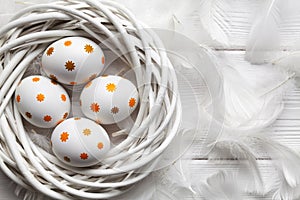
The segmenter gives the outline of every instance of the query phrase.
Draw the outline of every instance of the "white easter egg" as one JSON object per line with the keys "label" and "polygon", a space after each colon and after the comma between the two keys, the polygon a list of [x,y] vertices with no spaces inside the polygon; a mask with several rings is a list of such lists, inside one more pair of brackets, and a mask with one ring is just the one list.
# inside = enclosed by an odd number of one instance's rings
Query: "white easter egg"
{"label": "white easter egg", "polygon": [[83,114],[87,117],[94,120],[99,123],[104,124],[111,124],[119,122],[123,120],[129,116],[134,111],[137,106],[139,100],[138,96],[138,92],[134,84],[130,81],[119,76],[114,76],[111,75],[107,76],[102,76],[95,79],[88,83],[84,88],[82,92],[80,97],[81,107]]}
{"label": "white easter egg", "polygon": [[51,137],[52,150],[59,160],[71,166],[80,167],[85,167],[94,165],[100,162],[104,157],[110,148],[110,140],[106,131],[98,124],[91,120],[84,118],[70,118],[58,125],[54,130]]}
{"label": "white easter egg", "polygon": [[62,121],[68,117],[70,109],[70,99],[67,93],[64,88],[49,78],[36,75],[38,76],[31,76],[27,77],[20,82],[16,89],[15,94],[15,98],[18,110],[25,119],[32,124],[38,127],[46,128],[50,128],[55,126]]}
{"label": "white easter egg", "polygon": [[51,78],[61,83],[72,85],[82,84],[87,82],[97,77],[103,69],[104,67],[105,60],[103,52],[100,47],[96,43],[89,39],[82,37],[68,37],[59,40],[50,45],[43,54],[42,59],[42,67],[46,74]]}

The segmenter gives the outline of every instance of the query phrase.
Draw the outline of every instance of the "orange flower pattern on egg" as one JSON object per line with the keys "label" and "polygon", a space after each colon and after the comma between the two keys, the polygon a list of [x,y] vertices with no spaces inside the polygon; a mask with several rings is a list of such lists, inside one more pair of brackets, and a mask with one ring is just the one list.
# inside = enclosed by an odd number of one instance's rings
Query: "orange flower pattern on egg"
{"label": "orange flower pattern on egg", "polygon": [[46,55],[48,56],[52,55],[53,51],[54,53],[54,49],[55,48],[51,47],[47,50]]}
{"label": "orange flower pattern on egg", "polygon": [[67,71],[71,71],[75,70],[75,63],[74,62],[69,60],[69,62],[68,60],[65,64],[65,68]]}
{"label": "orange flower pattern on egg", "polygon": [[130,98],[128,105],[129,103],[129,107],[131,107],[131,108],[135,106],[136,102],[136,99],[134,98]]}
{"label": "orange flower pattern on egg", "polygon": [[67,98],[65,94],[61,94],[61,100],[64,102],[66,102]]}
{"label": "orange flower pattern on egg", "polygon": [[82,112],[89,118],[101,124],[111,124],[116,123],[130,116],[137,106],[138,102],[138,93],[136,87],[128,80],[124,78],[117,76],[107,75],[109,76],[101,76],[93,80],[89,83],[83,89],[80,97],[81,107]]}
{"label": "orange flower pattern on egg", "polygon": [[37,82],[41,79],[39,77],[35,77],[33,78],[32,79],[33,82]]}
{"label": "orange flower pattern on egg", "polygon": [[65,142],[69,139],[69,135],[68,132],[63,132],[60,136],[60,138],[61,142]]}
{"label": "orange flower pattern on egg", "polygon": [[21,99],[20,95],[18,95],[16,96],[16,100],[19,104],[21,100]]}
{"label": "orange flower pattern on egg", "polygon": [[87,53],[91,53],[95,50],[94,49],[91,45],[87,44],[86,44],[84,48]]}
{"label": "orange flower pattern on egg", "polygon": [[45,95],[41,93],[39,95],[38,93],[36,97],[37,101],[42,102],[45,100]]}
{"label": "orange flower pattern on egg", "polygon": [[119,108],[115,106],[115,108],[114,106],[111,110],[111,113],[116,114],[119,112]]}
{"label": "orange flower pattern on egg", "polygon": [[97,144],[97,148],[101,150],[101,148],[102,150],[104,146],[102,142],[100,142]]}
{"label": "orange flower pattern on egg", "polygon": [[89,157],[87,153],[81,153],[80,156],[81,159],[84,160],[88,159],[88,157]]}
{"label": "orange flower pattern on egg", "polygon": [[[49,77],[54,76],[56,77],[58,81],[65,84],[74,85],[85,83],[93,79],[99,75],[104,68],[104,56],[103,52],[99,46],[94,42],[86,38],[80,37],[68,37],[57,41],[50,45],[47,49],[42,58],[42,65],[45,72]],[[65,71],[58,70],[58,67],[64,67]],[[56,52],[53,54],[54,50]]]}
{"label": "orange flower pattern on egg", "polygon": [[[101,126],[97,124],[93,121],[85,118],[80,118],[79,120],[75,118],[69,118],[61,123],[56,127],[52,133],[51,137],[52,147],[53,153],[63,162],[69,165],[78,167],[82,167],[91,166],[97,164],[103,157],[108,151],[110,147],[110,140],[108,135],[106,131]],[[66,157],[68,158],[66,161]]]}
{"label": "orange flower pattern on egg", "polygon": [[53,118],[49,115],[45,115],[44,118],[45,123],[46,122],[50,122],[52,119]]}
{"label": "orange flower pattern on egg", "polygon": [[90,108],[93,112],[97,112],[96,113],[100,111],[100,107],[98,103],[92,103],[90,107]]}
{"label": "orange flower pattern on egg", "polygon": [[115,92],[116,90],[116,85],[113,83],[108,83],[106,86],[106,90],[109,92]]}
{"label": "orange flower pattern on egg", "polygon": [[91,134],[91,130],[87,128],[83,130],[83,134],[86,136],[89,136]]}
{"label": "orange flower pattern on egg", "polygon": [[72,42],[73,41],[68,40],[64,42],[64,45],[67,46],[71,46]]}
{"label": "orange flower pattern on egg", "polygon": [[32,114],[30,112],[26,112],[25,114],[28,118],[32,118]]}
{"label": "orange flower pattern on egg", "polygon": [[68,114],[70,107],[70,103],[68,95],[64,89],[59,85],[55,86],[50,82],[53,80],[42,76],[36,75],[34,76],[30,76],[23,79],[16,89],[16,95],[15,97],[17,104],[18,109],[24,118],[29,122],[36,126],[44,128],[51,128],[55,126],[59,121],[63,119],[62,116],[67,112]]}

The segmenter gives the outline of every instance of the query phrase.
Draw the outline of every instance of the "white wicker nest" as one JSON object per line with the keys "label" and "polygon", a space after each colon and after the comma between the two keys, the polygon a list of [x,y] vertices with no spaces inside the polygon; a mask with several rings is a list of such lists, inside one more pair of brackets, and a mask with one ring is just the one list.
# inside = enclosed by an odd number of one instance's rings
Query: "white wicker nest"
{"label": "white wicker nest", "polygon": [[[144,29],[143,25],[133,17],[131,13],[121,6],[111,1],[87,0],[78,1],[66,0],[47,4],[30,6],[16,14],[14,18],[6,25],[0,29],[1,45],[0,51],[1,61],[1,74],[0,78],[1,90],[0,94],[1,102],[0,110],[1,116],[1,130],[0,135],[1,139],[0,164],[2,171],[15,182],[26,189],[39,192],[49,197],[59,199],[107,199],[121,194],[131,188],[134,184],[146,177],[155,168],[160,156],[172,140],[178,130],[181,118],[181,105],[178,97],[176,75],[159,39],[148,29]],[[141,101],[134,127],[130,130],[127,138],[111,150],[102,165],[90,168],[75,168],[69,167],[59,162],[55,156],[47,152],[31,141],[24,127],[21,117],[16,108],[13,96],[16,87],[28,66],[43,52],[50,43],[67,36],[82,36],[91,38],[98,42],[106,41],[104,45],[116,53],[133,68],[136,76]]]}

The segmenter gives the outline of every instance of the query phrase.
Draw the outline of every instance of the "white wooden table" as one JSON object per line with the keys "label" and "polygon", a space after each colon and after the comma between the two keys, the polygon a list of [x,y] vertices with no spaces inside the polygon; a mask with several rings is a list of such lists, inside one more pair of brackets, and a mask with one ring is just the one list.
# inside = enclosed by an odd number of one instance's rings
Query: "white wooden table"
{"label": "white wooden table", "polygon": [[[229,46],[224,47],[204,37],[198,40],[199,43],[205,43],[217,51],[225,53],[230,60],[237,64],[245,62],[244,59],[245,49],[251,27],[253,23],[253,17],[262,4],[268,0],[226,0],[227,4],[225,5],[230,5],[226,12],[230,16],[229,31]],[[275,139],[299,152],[300,136],[300,110],[300,88],[297,88],[285,97],[286,108],[280,117],[273,126],[276,138]],[[235,160],[230,160],[224,161],[222,165],[212,161],[208,161],[207,158],[199,153],[200,146],[203,138],[196,138],[188,153],[193,158],[189,165],[190,173],[200,181],[204,181],[209,176],[221,169],[226,170],[234,169],[236,162]],[[14,188],[13,188],[10,180],[0,172],[0,200],[12,199],[10,200],[17,199],[14,194]],[[1,6],[4,2],[6,6],[5,6],[0,9],[1,18],[0,25],[5,23],[6,18],[8,19],[12,13],[19,9],[20,6],[15,6],[13,2],[14,1],[0,0]],[[264,179],[272,178],[273,173],[275,169],[271,165],[269,160],[262,157],[259,160],[259,165]],[[295,36],[300,30],[295,23],[295,30],[290,30],[282,34],[288,34],[287,39],[284,43],[287,47],[292,44]],[[243,199],[270,199],[273,197],[269,195],[264,197],[256,196],[247,196]],[[151,21],[146,19],[145,23],[150,23],[151,26],[156,26],[155,21]],[[202,31],[196,22],[194,28],[200,32]],[[142,17],[143,12],[137,12],[137,18]],[[144,5],[140,4],[141,10]],[[186,199],[191,199],[191,197],[186,197]]]}

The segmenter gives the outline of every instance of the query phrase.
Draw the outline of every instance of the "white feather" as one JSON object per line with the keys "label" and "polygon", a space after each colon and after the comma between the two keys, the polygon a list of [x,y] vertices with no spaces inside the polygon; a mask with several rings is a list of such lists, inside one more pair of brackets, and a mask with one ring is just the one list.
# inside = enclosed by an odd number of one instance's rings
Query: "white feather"
{"label": "white feather", "polygon": [[195,194],[190,181],[191,174],[189,174],[189,166],[190,160],[183,157],[184,154],[190,146],[193,140],[189,137],[193,136],[194,132],[188,131],[180,131],[167,149],[163,154],[160,159],[159,164],[153,172],[141,182],[135,185],[133,189],[121,196],[116,198],[115,200],[125,200],[129,199],[134,200],[141,200],[139,199],[148,200],[157,199],[176,200],[180,200],[188,196],[193,197]]}
{"label": "white feather", "polygon": [[292,75],[276,68],[270,65],[252,65],[246,62],[237,62],[234,60],[229,60],[225,57],[222,57],[223,63],[229,63],[222,68],[222,73],[224,81],[224,100],[225,114],[224,122],[229,127],[247,130],[251,130],[251,128],[262,128],[266,127],[275,121],[283,109],[282,99],[286,92],[294,86]]}
{"label": "white feather", "polygon": [[214,174],[207,178],[206,182],[199,185],[198,189],[200,194],[207,200],[221,200],[219,199],[228,200],[238,200],[242,199],[242,194],[240,185],[238,183],[238,178],[236,174],[237,173],[230,172],[226,172],[222,170],[220,170],[220,171]]}
{"label": "white feather", "polygon": [[211,36],[212,40],[224,45],[227,46],[229,45],[229,26],[230,26],[228,22],[230,21],[228,15],[227,10],[228,10],[230,6],[227,1],[219,0],[204,0],[201,4],[198,11],[199,20],[201,21],[204,28],[209,34]]}
{"label": "white feather", "polygon": [[209,155],[209,159],[233,159],[237,159],[238,166],[239,172],[237,173],[238,185],[242,185],[243,190],[240,192],[251,192],[257,194],[261,194],[264,192],[264,188],[263,183],[256,159],[256,154],[254,146],[256,139],[251,136],[251,132],[247,133],[248,132],[239,132],[232,130],[224,130],[218,139],[215,143],[213,148]]}
{"label": "white feather", "polygon": [[300,75],[300,68],[298,63],[300,62],[300,53],[298,52],[293,52],[282,56],[279,58],[272,61],[272,64],[276,66],[281,67],[281,68],[291,72],[291,73],[295,73],[295,76],[299,77]]}
{"label": "white feather", "polygon": [[220,0],[192,0],[180,1],[164,0],[166,1],[154,0],[150,1],[144,0],[140,0],[138,4],[133,0],[121,1],[123,0],[115,0],[125,5],[136,15],[138,19],[145,23],[152,28],[157,28],[165,30],[174,30],[201,44],[211,44],[213,43],[219,46],[229,46],[229,21],[228,10],[231,8],[228,2]]}
{"label": "white feather", "polygon": [[299,187],[300,189],[300,170],[299,172],[300,164],[300,156],[294,151],[288,147],[274,141],[267,137],[260,136],[260,144],[263,149],[267,152],[267,155],[271,157],[274,165],[278,172],[277,178],[273,178],[268,185],[269,189],[274,195],[275,199],[285,199],[290,200],[294,199],[299,198],[300,194]]}
{"label": "white feather", "polygon": [[[300,7],[300,2],[296,0],[267,0],[258,11],[256,15],[256,18],[252,27],[246,49],[246,59],[253,63],[264,63],[269,62],[277,58],[282,54],[281,49],[288,49],[283,42],[287,40],[287,37],[293,33],[293,35],[298,35],[300,31],[296,28],[295,30],[295,25],[299,20],[300,15],[299,5]],[[297,36],[291,45],[290,49],[295,48],[297,43]]]}

